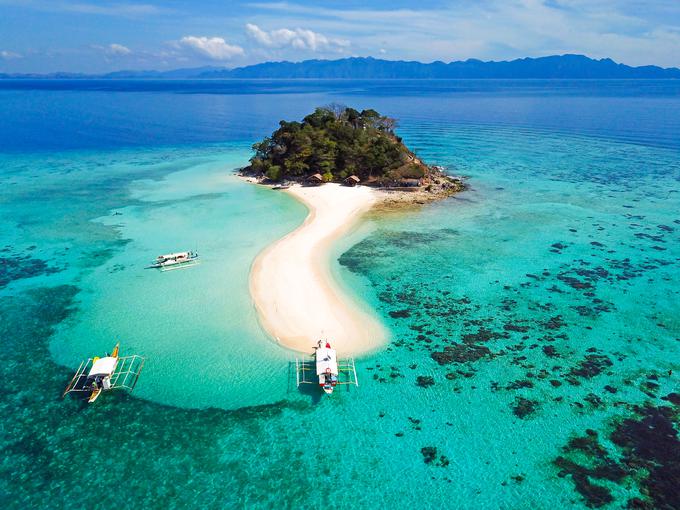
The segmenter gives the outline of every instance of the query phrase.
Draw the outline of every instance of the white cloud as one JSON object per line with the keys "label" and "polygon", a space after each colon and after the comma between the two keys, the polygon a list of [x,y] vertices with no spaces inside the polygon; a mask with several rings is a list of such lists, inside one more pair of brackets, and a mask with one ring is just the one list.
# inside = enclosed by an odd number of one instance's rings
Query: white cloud
{"label": "white cloud", "polygon": [[246,26],[246,32],[249,37],[260,45],[269,48],[282,48],[289,47],[300,50],[319,51],[341,51],[350,46],[349,41],[340,39],[329,38],[322,34],[308,29],[297,28],[293,29],[284,28],[268,31],[262,30],[259,26],[249,23]]}
{"label": "white cloud", "polygon": [[178,41],[178,46],[185,48],[201,56],[214,60],[221,60],[219,61],[229,60],[236,56],[240,56],[244,55],[244,50],[240,46],[228,44],[222,37],[206,37],[186,36]]}
{"label": "white cloud", "polygon": [[105,46],[97,45],[93,45],[90,47],[102,53],[107,57],[121,57],[130,55],[134,52],[127,47],[123,45],[116,43],[112,43]]}
{"label": "white cloud", "polygon": [[680,67],[680,52],[668,50],[677,46],[680,35],[680,2],[669,0],[642,3],[631,0],[485,0],[481,2],[441,2],[438,7],[378,8],[368,5],[361,8],[331,8],[318,1],[317,6],[286,2],[269,2],[251,3],[249,7],[262,12],[253,14],[261,25],[275,23],[285,26],[313,26],[324,33],[338,32],[351,34],[353,52],[361,54],[375,54],[375,48],[389,48],[389,54],[398,58],[428,61],[436,59],[447,61],[472,58],[501,60],[529,56],[569,53],[581,53],[597,58],[607,57],[632,65],[653,64]]}
{"label": "white cloud", "polygon": [[18,53],[10,51],[4,50],[0,50],[0,59],[6,60],[17,59],[22,58],[22,55]]}
{"label": "white cloud", "polygon": [[107,46],[106,50],[107,54],[114,56],[123,56],[128,55],[132,53],[130,49],[125,46],[120,44],[112,43]]}

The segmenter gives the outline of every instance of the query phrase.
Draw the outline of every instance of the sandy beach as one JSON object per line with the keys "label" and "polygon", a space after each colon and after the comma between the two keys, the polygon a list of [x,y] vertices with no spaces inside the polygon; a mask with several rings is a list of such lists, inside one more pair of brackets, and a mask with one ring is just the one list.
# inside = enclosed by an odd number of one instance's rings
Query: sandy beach
{"label": "sandy beach", "polygon": [[250,290],[262,325],[269,334],[285,347],[298,351],[309,352],[320,338],[330,341],[341,353],[350,354],[369,351],[386,342],[386,332],[376,317],[343,291],[330,273],[330,249],[334,240],[351,229],[358,219],[379,200],[378,192],[366,187],[349,188],[335,184],[326,184],[318,187],[293,186],[286,191],[305,204],[309,210],[308,216],[300,227],[268,247],[254,261],[250,277]]}

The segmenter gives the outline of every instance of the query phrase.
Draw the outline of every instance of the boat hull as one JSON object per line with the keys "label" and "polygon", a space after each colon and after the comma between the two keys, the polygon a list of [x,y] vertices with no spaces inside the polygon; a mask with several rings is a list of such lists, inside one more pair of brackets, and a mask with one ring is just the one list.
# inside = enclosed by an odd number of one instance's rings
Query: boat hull
{"label": "boat hull", "polygon": [[102,389],[101,388],[97,388],[93,390],[88,399],[88,403],[91,403],[95,402],[101,393]]}
{"label": "boat hull", "polygon": [[159,269],[162,271],[166,271],[176,269],[184,268],[193,266],[199,263],[196,256],[195,258],[189,259],[185,261],[177,262],[155,263],[147,267],[153,269]]}

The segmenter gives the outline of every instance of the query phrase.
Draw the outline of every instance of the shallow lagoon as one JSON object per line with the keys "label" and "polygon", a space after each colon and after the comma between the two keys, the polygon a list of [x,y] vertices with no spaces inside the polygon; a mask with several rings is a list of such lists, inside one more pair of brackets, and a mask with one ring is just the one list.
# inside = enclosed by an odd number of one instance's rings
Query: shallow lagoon
{"label": "shallow lagoon", "polygon": [[[120,490],[103,496],[110,506],[125,499],[135,506],[269,507],[275,504],[313,506],[326,497],[345,508],[382,504],[398,507],[522,508],[560,505],[574,509],[608,500],[592,484],[611,493],[613,508],[642,495],[653,478],[658,498],[672,474],[672,461],[636,458],[631,444],[640,434],[618,434],[624,419],[647,419],[638,405],[674,408],[666,396],[678,391],[678,275],[680,219],[678,129],[669,113],[679,108],[676,89],[651,96],[631,89],[593,101],[592,84],[563,98],[542,91],[518,94],[494,91],[442,95],[440,87],[419,97],[398,88],[391,97],[360,86],[287,95],[284,101],[257,94],[244,97],[166,94],[110,94],[114,105],[135,104],[144,122],[132,127],[117,113],[118,124],[101,134],[100,147],[47,153],[19,151],[2,155],[1,246],[5,246],[0,308],[0,330],[6,355],[1,376],[11,390],[2,395],[2,422],[4,506],[74,505],[91,496],[91,484],[115,485]],[[284,195],[240,183],[229,172],[247,159],[249,143],[269,130],[280,103],[283,117],[338,99],[355,105],[369,104],[403,119],[399,134],[426,159],[471,177],[472,191],[416,211],[370,216],[361,228],[337,247],[336,276],[381,314],[393,337],[387,349],[357,361],[361,386],[326,399],[311,391],[296,392],[286,363],[291,357],[261,334],[247,296],[247,269],[256,252],[302,220],[305,209]],[[113,338],[150,358],[134,395],[108,395],[89,408],[57,398],[78,359],[111,346]],[[167,145],[167,141],[184,133],[155,111],[173,101],[181,118],[200,112],[199,132],[226,119],[223,144]],[[204,256],[200,267],[163,274],[142,269],[150,257],[181,242],[191,243]],[[110,141],[126,129],[128,140],[145,129],[165,132],[164,144],[118,149]],[[650,478],[645,470],[626,471],[626,460],[668,466]],[[628,116],[639,120],[637,131],[619,123],[611,104],[627,106]],[[96,92],[70,92],[84,97],[73,109],[86,108]],[[654,415],[658,429],[678,416]],[[591,429],[598,441],[575,442]],[[244,103],[252,107],[246,121],[238,119]],[[98,140],[96,131],[87,133],[82,145]],[[244,133],[244,125],[261,127],[257,134]],[[663,109],[658,124],[647,120]]]}

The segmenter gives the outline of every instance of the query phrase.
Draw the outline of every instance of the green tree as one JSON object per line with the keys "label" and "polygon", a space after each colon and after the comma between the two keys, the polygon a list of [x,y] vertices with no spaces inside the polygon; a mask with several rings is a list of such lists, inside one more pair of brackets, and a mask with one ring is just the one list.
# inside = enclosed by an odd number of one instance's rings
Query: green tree
{"label": "green tree", "polygon": [[267,177],[273,181],[279,181],[281,178],[281,167],[277,165],[270,165],[266,171],[265,174]]}
{"label": "green tree", "polygon": [[[401,175],[425,175],[426,167],[418,162],[413,162],[412,154],[395,134],[396,120],[381,115],[373,109],[366,109],[360,112],[352,108],[334,104],[321,108],[317,108],[300,122],[281,121],[278,128],[272,135],[253,145],[254,154],[250,161],[250,171],[265,175],[274,180],[303,177],[319,172],[327,180],[343,179],[354,173],[363,179],[371,178],[389,180]],[[413,163],[414,168],[405,166]]]}

